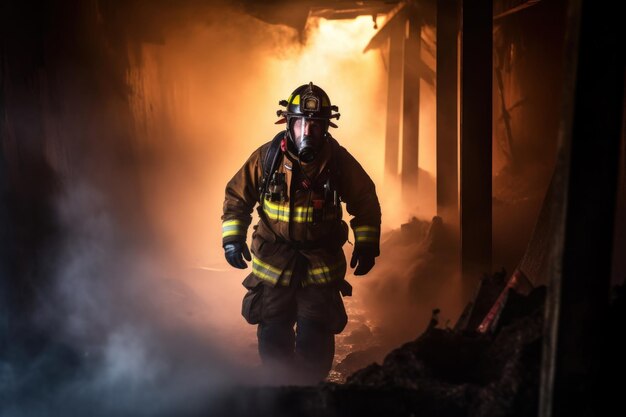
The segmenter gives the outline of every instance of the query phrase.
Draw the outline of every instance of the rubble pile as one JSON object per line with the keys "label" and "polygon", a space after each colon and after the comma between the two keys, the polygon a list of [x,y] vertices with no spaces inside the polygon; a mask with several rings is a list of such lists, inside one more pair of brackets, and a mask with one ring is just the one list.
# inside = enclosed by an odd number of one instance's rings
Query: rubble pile
{"label": "rubble pile", "polygon": [[[543,324],[543,304],[545,297],[545,286],[534,290],[526,297],[511,291],[506,305],[502,311],[498,326],[492,334],[483,334],[472,331],[456,331],[431,327],[417,339],[391,352],[385,359],[382,365],[374,364],[348,377],[347,386],[392,387],[414,390],[434,400],[437,406],[432,415],[447,416],[531,416],[536,414]],[[425,415],[422,408],[419,415]]]}
{"label": "rubble pile", "polygon": [[375,363],[349,376],[345,384],[327,383],[314,387],[252,388],[242,390],[235,395],[223,399],[217,411],[233,416],[318,416],[323,417],[368,415],[460,417],[535,416],[537,411],[545,287],[538,287],[527,296],[519,295],[511,289],[496,326],[486,333],[467,330],[439,329],[435,319],[421,336],[388,354],[381,365]]}

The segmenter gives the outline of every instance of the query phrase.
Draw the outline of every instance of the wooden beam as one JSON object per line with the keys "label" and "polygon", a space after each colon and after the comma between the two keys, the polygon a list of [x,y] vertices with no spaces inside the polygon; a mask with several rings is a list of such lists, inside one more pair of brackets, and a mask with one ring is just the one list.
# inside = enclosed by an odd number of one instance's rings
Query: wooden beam
{"label": "wooden beam", "polygon": [[[619,13],[607,13],[603,3],[586,0],[572,0],[568,4],[566,34],[564,88],[557,163],[555,176],[559,200],[552,219],[558,224],[550,250],[548,297],[543,347],[539,417],[608,414],[610,400],[621,405],[623,392],[618,383],[614,386],[599,371],[616,365],[605,360],[607,356],[618,363],[623,352],[617,352],[611,357],[611,345],[606,343],[608,337],[623,329],[603,328],[608,319],[609,291],[621,124],[624,101],[624,80],[623,33]],[[614,372],[617,378],[623,374]]]}
{"label": "wooden beam", "polygon": [[494,13],[494,20],[516,13],[529,7],[533,6],[541,0],[494,0],[493,15]]}
{"label": "wooden beam", "polygon": [[626,259],[623,255],[626,251],[626,106],[624,106],[622,117],[622,129],[619,167],[620,171],[618,183],[618,190],[615,221],[616,223],[614,239],[612,277],[612,285],[626,284]]}
{"label": "wooden beam", "polygon": [[401,2],[393,8],[388,14],[387,19],[383,25],[373,37],[363,51],[364,53],[370,50],[379,48],[389,37],[393,27],[398,25],[402,25],[406,19],[404,11],[406,4],[405,2]]}
{"label": "wooden beam", "polygon": [[436,177],[437,185],[437,213],[447,222],[458,225],[458,133],[457,126],[458,84],[457,80],[458,72],[457,46],[459,26],[459,0],[440,0],[437,4],[437,23],[436,74],[437,80],[436,84],[437,144],[437,173]]}
{"label": "wooden beam", "polygon": [[404,42],[404,23],[397,21],[390,27],[389,36],[389,43],[388,86],[386,124],[385,151],[385,180],[396,180],[398,173],[399,144],[400,136],[400,127],[402,111],[403,54]]}
{"label": "wooden beam", "polygon": [[477,282],[483,273],[491,273],[492,239],[492,43],[492,0],[464,0],[462,7],[461,80],[460,196],[461,240],[461,265],[463,279],[470,285]]}
{"label": "wooden beam", "polygon": [[410,7],[407,11],[407,17],[405,29],[404,58],[403,85],[403,117],[402,148],[402,197],[411,204],[414,200],[417,193],[418,171],[419,131],[420,97],[420,75],[419,77],[421,38],[421,22],[414,9]]}

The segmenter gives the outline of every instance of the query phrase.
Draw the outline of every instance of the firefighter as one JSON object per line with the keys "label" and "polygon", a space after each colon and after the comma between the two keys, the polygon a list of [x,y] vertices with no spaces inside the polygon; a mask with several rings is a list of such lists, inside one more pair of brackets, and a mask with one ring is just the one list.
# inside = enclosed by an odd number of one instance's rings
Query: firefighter
{"label": "firefighter", "polygon": [[[342,201],[351,217],[350,224],[354,234],[354,249],[350,264],[356,275],[365,275],[371,270],[379,253],[381,211],[373,182],[356,159],[329,134],[328,128],[338,126],[331,120],[339,118],[338,107],[332,105],[328,96],[320,87],[311,83],[298,87],[288,99],[278,103],[286,109],[277,111],[281,123],[286,123],[286,129],[254,152],[226,186],[222,220],[223,246],[227,262],[235,268],[247,268],[246,260],[252,262],[252,271],[242,283],[248,291],[243,300],[242,314],[250,324],[257,324],[258,350],[264,366],[274,369],[282,364],[293,370],[302,383],[316,383],[326,378],[331,368],[335,349],[334,336],[345,328],[347,317],[341,295],[350,295],[351,287],[344,279],[347,267],[342,247],[348,239],[348,225],[342,219]],[[247,230],[252,220],[251,213],[258,202],[259,222],[253,227],[251,252],[246,243]]]}

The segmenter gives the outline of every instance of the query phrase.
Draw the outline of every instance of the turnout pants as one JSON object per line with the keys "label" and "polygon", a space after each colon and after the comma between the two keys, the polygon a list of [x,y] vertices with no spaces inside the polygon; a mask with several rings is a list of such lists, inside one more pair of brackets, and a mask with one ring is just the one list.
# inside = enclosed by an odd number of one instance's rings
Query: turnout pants
{"label": "turnout pants", "polygon": [[272,366],[285,367],[295,374],[298,382],[312,384],[322,381],[328,374],[332,366],[335,348],[334,336],[343,330],[347,322],[347,316],[337,284],[301,286],[301,281],[307,269],[306,261],[302,258],[298,260],[289,286],[271,286],[251,275],[243,282],[248,291],[244,299],[242,312],[248,323],[257,324],[258,350],[264,366],[270,371]]}

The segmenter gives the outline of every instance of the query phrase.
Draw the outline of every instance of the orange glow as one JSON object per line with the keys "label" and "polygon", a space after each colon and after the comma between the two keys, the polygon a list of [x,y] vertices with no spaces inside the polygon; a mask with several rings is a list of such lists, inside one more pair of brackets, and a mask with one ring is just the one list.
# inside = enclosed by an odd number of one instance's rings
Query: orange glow
{"label": "orange glow", "polygon": [[331,129],[331,133],[362,163],[377,184],[382,180],[384,141],[386,86],[386,75],[380,55],[375,51],[363,54],[363,50],[375,32],[373,28],[371,17],[363,16],[353,20],[339,20],[313,19],[308,22],[306,43],[291,54],[271,59],[268,66],[272,73],[280,74],[270,89],[286,96],[298,85],[312,81],[326,90],[334,104],[338,104],[341,116],[338,129]]}
{"label": "orange glow", "polygon": [[[132,69],[128,74],[137,132],[142,179],[142,190],[157,239],[167,246],[173,264],[181,268],[177,273],[211,307],[211,319],[227,339],[241,340],[240,348],[229,347],[229,352],[241,357],[246,350],[254,357],[254,328],[245,324],[240,318],[241,282],[246,272],[234,270],[225,263],[221,243],[221,220],[224,186],[257,147],[271,139],[282,126],[275,126],[278,101],[286,98],[298,86],[311,81],[325,89],[341,114],[337,129],[330,129],[333,136],[355,156],[376,183],[383,211],[383,229],[397,228],[413,214],[430,216],[433,210],[427,198],[423,198],[415,205],[402,199],[396,184],[383,184],[383,172],[387,92],[387,74],[381,50],[362,51],[375,33],[370,15],[348,20],[309,19],[302,43],[295,30],[286,27],[270,25],[248,16],[225,11],[220,21],[184,25],[170,32],[164,45],[144,44],[138,55],[132,55]],[[420,131],[424,138],[434,131],[432,88],[423,85]],[[422,139],[420,150],[420,165],[434,172],[433,140]]]}
{"label": "orange glow", "polygon": [[138,56],[132,56],[133,68],[128,74],[137,132],[144,198],[159,241],[167,246],[174,265],[183,266],[176,274],[211,307],[211,319],[228,340],[241,340],[239,349],[228,348],[233,355],[244,356],[240,352],[249,350],[249,357],[255,358],[254,328],[245,324],[240,318],[241,281],[246,272],[230,269],[224,260],[221,245],[221,216],[225,184],[258,146],[271,139],[281,127],[274,125],[279,100],[284,99],[299,85],[312,81],[326,90],[334,104],[339,106],[341,117],[332,133],[362,164],[382,191],[386,97],[386,74],[380,54],[375,50],[364,54],[363,50],[375,32],[369,16],[348,21],[309,20],[303,44],[294,30],[285,27],[269,25],[251,17],[225,11],[220,22],[188,24],[171,31],[164,45],[144,44]]}
{"label": "orange glow", "polygon": [[[147,45],[143,47],[141,61],[129,77],[135,88],[136,117],[144,140],[142,154],[148,158],[145,185],[157,199],[151,206],[155,220],[179,254],[187,259],[185,263],[223,263],[222,255],[216,235],[220,229],[221,206],[225,184],[255,148],[270,139],[280,127],[274,125],[278,100],[286,98],[299,85],[312,81],[325,89],[340,111],[339,128],[330,131],[362,164],[382,191],[386,88],[386,74],[380,54],[376,50],[364,54],[363,50],[375,32],[371,17],[365,16],[352,20],[331,21],[311,18],[306,29],[304,45],[300,43],[294,30],[279,26],[272,26],[246,16],[226,14],[225,19],[230,25],[198,26],[185,27],[170,37],[165,45]],[[247,31],[235,31],[233,27],[246,27]],[[158,165],[150,159],[156,156]]]}

